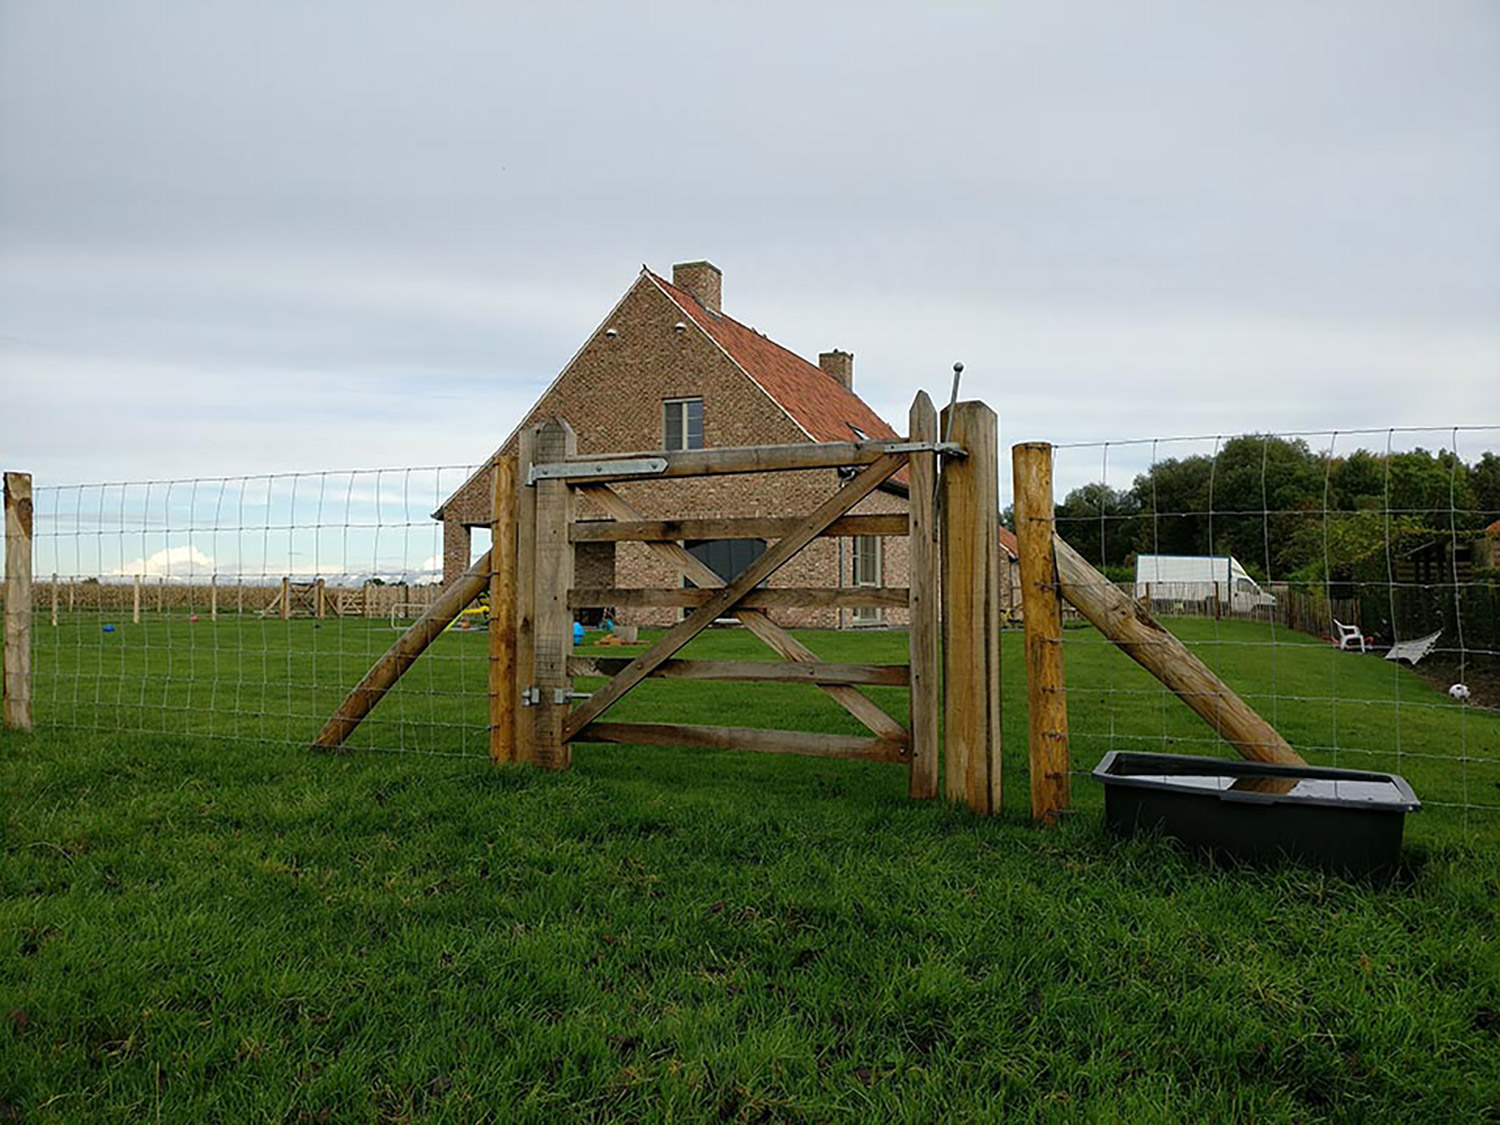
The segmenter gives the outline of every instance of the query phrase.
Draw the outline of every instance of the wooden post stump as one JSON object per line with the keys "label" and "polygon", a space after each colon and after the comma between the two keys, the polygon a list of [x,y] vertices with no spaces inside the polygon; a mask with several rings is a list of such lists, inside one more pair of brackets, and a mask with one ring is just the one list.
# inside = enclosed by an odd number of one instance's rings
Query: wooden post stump
{"label": "wooden post stump", "polygon": [[6,554],[5,561],[4,647],[3,652],[4,703],[3,707],[4,725],[10,729],[29,731],[33,727],[30,630],[32,611],[32,563],[33,507],[31,475],[8,471],[4,474],[3,493]]}

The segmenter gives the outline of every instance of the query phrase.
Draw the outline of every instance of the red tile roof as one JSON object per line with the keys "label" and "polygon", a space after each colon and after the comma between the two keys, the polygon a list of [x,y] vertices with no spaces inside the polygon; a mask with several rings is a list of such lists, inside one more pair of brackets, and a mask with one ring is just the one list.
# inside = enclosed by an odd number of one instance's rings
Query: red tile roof
{"label": "red tile roof", "polygon": [[[754,380],[816,441],[846,441],[859,439],[850,426],[857,426],[869,439],[896,439],[901,436],[858,396],[820,368],[725,314],[711,315],[694,297],[648,269],[646,274]],[[998,535],[1003,548],[1013,557],[1018,557],[1018,543],[1013,533],[1001,524]],[[905,485],[909,476],[904,468],[892,478]]]}
{"label": "red tile roof", "polygon": [[648,270],[651,278],[814,440],[824,442],[860,440],[850,427],[858,427],[869,439],[895,439],[901,436],[856,395],[822,369],[725,314],[712,315],[688,293]]}

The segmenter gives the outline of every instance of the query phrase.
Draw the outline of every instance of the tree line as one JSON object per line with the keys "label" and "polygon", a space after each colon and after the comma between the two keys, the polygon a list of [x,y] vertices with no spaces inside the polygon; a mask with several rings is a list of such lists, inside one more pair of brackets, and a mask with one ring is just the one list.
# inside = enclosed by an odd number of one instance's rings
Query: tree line
{"label": "tree line", "polygon": [[1360,449],[1333,458],[1312,450],[1305,440],[1249,433],[1225,441],[1216,453],[1158,460],[1122,491],[1099,481],[1074,489],[1055,507],[1059,533],[1092,563],[1125,578],[1137,554],[1233,555],[1259,580],[1355,583],[1383,580],[1392,557],[1448,550],[1472,562],[1481,574],[1489,564],[1487,553],[1472,546],[1500,516],[1500,455],[1487,451],[1469,464],[1448,450],[1417,449],[1387,454]]}

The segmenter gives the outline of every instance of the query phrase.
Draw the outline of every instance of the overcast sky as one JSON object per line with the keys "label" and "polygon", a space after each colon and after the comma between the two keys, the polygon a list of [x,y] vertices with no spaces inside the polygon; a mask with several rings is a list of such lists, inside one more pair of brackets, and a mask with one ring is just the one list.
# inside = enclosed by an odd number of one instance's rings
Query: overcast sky
{"label": "overcast sky", "polygon": [[951,362],[965,361],[965,396],[986,398],[1002,415],[1002,440],[1092,441],[1164,435],[1500,423],[1500,13],[1496,0],[1213,2],[648,4],[0,0],[0,461],[47,482],[472,462],[488,454],[646,264],[709,258],[724,270],[725,309],[807,357],[836,345],[856,352],[856,388],[899,428],[918,386],[945,398]]}

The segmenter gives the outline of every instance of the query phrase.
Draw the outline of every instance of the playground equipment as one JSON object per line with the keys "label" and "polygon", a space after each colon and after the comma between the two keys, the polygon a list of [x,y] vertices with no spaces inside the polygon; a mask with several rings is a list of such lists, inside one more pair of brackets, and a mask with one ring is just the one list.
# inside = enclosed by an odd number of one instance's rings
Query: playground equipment
{"label": "playground equipment", "polygon": [[[494,461],[492,547],[446,590],[369,671],[318,733],[316,747],[338,748],[435,638],[481,594],[489,590],[491,755],[496,760],[566,770],[574,741],[695,746],[874,760],[905,766],[912,798],[944,796],[984,814],[999,811],[1001,797],[999,640],[1001,617],[997,418],[983,402],[955,402],[939,417],[927,395],[920,392],[911,406],[908,439],[578,456],[572,428],[557,419],[521,431],[518,456]],[[1281,736],[1138,604],[1098,573],[1054,533],[1050,445],[1029,443],[1013,449],[1028,683],[1029,757],[1033,816],[1049,823],[1070,806],[1068,744],[1060,601],[1065,599],[1121,649],[1158,678],[1245,757],[1262,762],[1305,764]],[[867,728],[864,736],[608,720],[606,712],[641,682],[652,677],[811,684],[829,696]],[[807,514],[667,521],[644,519],[613,485],[722,474],[803,471],[843,469],[835,490]],[[825,663],[764,612],[786,606],[856,607],[873,604],[906,606],[910,620],[909,663],[902,665]],[[905,535],[909,545],[908,588],[761,588],[762,584],[819,536]],[[573,516],[580,495],[608,517],[608,539],[643,542],[695,586],[653,590],[574,587],[574,543],[600,538],[599,520],[582,527]],[[571,650],[576,609],[627,604],[686,607],[687,616],[638,656],[574,657]],[[782,658],[781,663],[681,659],[681,647],[723,617],[733,617]],[[727,582],[683,547],[683,540],[712,537],[774,539],[760,556]],[[902,469],[908,473],[908,514],[851,515],[858,502]],[[910,727],[900,724],[857,689],[865,685],[904,686],[910,691]],[[592,694],[574,691],[574,676],[606,677]]]}

